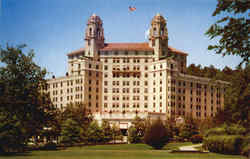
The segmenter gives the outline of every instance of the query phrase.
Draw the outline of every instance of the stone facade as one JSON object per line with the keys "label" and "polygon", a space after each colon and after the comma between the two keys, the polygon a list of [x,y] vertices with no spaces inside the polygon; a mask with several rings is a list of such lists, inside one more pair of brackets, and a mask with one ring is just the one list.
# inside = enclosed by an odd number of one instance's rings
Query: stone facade
{"label": "stone facade", "polygon": [[99,16],[93,15],[88,19],[85,35],[85,48],[74,51],[68,54],[68,72],[66,76],[57,78],[48,79],[48,90],[53,103],[58,107],[63,109],[68,103],[84,103],[88,109],[95,117],[99,121],[104,119],[112,122],[119,123],[120,127],[125,129],[130,126],[132,119],[137,116],[153,118],[160,117],[164,119],[172,117],[175,118],[180,117],[191,116],[198,119],[205,119],[214,116],[218,109],[223,109],[225,87],[228,83],[221,81],[213,81],[210,79],[193,76],[186,74],[186,60],[188,54],[173,48],[168,45],[168,33],[166,25],[166,21],[162,15],[158,14],[152,19],[148,43],[105,43],[104,32],[102,25],[102,21]]}

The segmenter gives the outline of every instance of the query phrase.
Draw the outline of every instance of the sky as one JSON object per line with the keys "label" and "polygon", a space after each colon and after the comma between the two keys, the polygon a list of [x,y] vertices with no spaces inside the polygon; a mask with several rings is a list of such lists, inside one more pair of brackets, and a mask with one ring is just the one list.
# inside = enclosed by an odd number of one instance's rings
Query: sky
{"label": "sky", "polygon": [[[90,16],[94,13],[99,16],[103,20],[103,24],[105,37],[105,42],[144,42],[148,41],[145,37],[145,32],[149,29],[152,18],[158,13],[166,18],[169,37],[169,45],[177,49],[188,53],[187,61],[188,65],[192,63],[199,64],[203,66],[213,65],[221,69],[227,66],[234,68],[240,63],[240,57],[232,56],[223,57],[207,50],[208,45],[217,43],[217,40],[210,40],[205,34],[211,24],[212,24],[219,18],[211,16],[216,7],[217,0],[180,0],[176,1],[172,0],[0,0],[0,46],[13,45],[27,44],[28,49],[33,49],[35,53],[34,61],[42,67],[47,69],[50,73],[56,76],[64,76],[67,71],[67,54],[73,51],[84,47],[84,39],[86,24]],[[136,7],[136,11],[132,12],[127,8],[130,6]]]}

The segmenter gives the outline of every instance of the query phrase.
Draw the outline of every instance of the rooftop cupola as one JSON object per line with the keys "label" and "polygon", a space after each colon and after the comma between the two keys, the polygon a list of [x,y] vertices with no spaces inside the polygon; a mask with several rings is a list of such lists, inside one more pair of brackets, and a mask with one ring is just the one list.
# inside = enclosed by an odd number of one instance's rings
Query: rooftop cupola
{"label": "rooftop cupola", "polygon": [[94,58],[98,56],[98,49],[102,48],[104,45],[104,30],[102,25],[103,25],[101,18],[95,14],[93,14],[88,20],[86,29],[85,34],[85,55]]}
{"label": "rooftop cupola", "polygon": [[168,33],[166,25],[166,21],[164,17],[158,13],[154,17],[151,22],[151,26],[149,34],[149,43],[150,47],[153,47],[154,49],[155,54],[156,58],[161,58],[159,57],[166,56],[168,53]]}

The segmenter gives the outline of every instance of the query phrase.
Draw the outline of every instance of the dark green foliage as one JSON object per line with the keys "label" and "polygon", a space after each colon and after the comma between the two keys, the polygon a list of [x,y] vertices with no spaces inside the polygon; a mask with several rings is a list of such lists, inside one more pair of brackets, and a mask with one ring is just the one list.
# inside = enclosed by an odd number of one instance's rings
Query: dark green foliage
{"label": "dark green foliage", "polygon": [[[72,103],[68,105],[67,106],[64,111],[59,113],[59,117],[58,119],[59,123],[58,127],[60,131],[64,131],[61,129],[63,129],[62,127],[66,122],[69,119],[75,123],[75,125],[80,132],[77,133],[79,133],[77,136],[81,135],[79,136],[81,137],[72,143],[68,143],[70,144],[74,144],[78,142],[88,143],[88,128],[93,119],[92,115],[87,111],[84,104],[74,104]],[[64,142],[66,145],[67,138],[65,138]]]}
{"label": "dark green foliage", "polygon": [[70,119],[65,120],[62,124],[61,138],[61,142],[67,145],[72,145],[76,143],[79,143],[81,140],[80,136],[81,128],[79,124],[75,121],[74,120],[69,118]]}
{"label": "dark green foliage", "polygon": [[206,138],[208,136],[212,136],[225,135],[226,134],[226,130],[225,127],[218,127],[210,129],[205,133]]}
{"label": "dark green foliage", "polygon": [[209,136],[209,137],[204,139],[203,142],[203,146],[206,148],[211,152],[221,153],[226,154],[240,154],[242,146],[243,140],[245,139],[241,136],[233,135],[222,135],[218,136]]}
{"label": "dark green foliage", "polygon": [[247,11],[250,9],[250,1],[246,0],[218,0],[217,6],[215,12],[214,10],[213,16],[220,16],[219,20],[209,28],[206,34],[211,39],[219,38],[219,44],[215,45],[211,45],[207,48],[210,50],[214,50],[217,54],[222,54],[223,56],[228,55],[234,55],[239,56],[243,59],[241,63],[249,63],[250,52],[250,45],[249,41],[250,31],[250,21],[249,16]]}
{"label": "dark green foliage", "polygon": [[100,143],[104,141],[104,133],[102,129],[98,124],[97,121],[92,121],[89,126],[87,131],[88,137],[88,143],[93,143],[95,144]]}
{"label": "dark green foliage", "polygon": [[15,47],[8,46],[5,48],[0,48],[0,60],[1,64],[0,71],[0,147],[4,147],[4,151],[12,151],[10,152],[22,151],[24,146],[27,142],[30,137],[39,135],[41,132],[44,126],[46,126],[48,122],[54,118],[54,112],[55,110],[46,94],[41,93],[41,90],[46,87],[46,83],[44,78],[46,74],[46,70],[42,69],[37,65],[33,62],[34,54],[33,50],[26,54],[23,50],[25,46],[21,46]]}
{"label": "dark green foliage", "polygon": [[199,133],[198,126],[197,122],[192,118],[190,116],[188,119],[188,116],[185,120],[185,124],[184,122],[183,124],[179,126],[179,136],[182,140],[183,141],[190,141],[191,137],[194,135],[195,135]]}
{"label": "dark green foliage", "polygon": [[112,140],[112,129],[109,123],[109,122],[104,120],[102,123],[101,130],[102,128],[103,134],[103,142],[106,143],[107,143]]}
{"label": "dark green foliage", "polygon": [[211,136],[216,135],[214,136],[223,135],[245,135],[246,131],[246,129],[240,125],[235,124],[231,124],[229,125],[225,124],[219,127],[216,127],[208,130],[205,134],[205,136]]}
{"label": "dark green foliage", "polygon": [[234,124],[229,125],[225,124],[220,127],[213,128],[208,130],[205,135],[205,137],[203,141],[205,148],[207,148],[209,151],[214,152],[228,154],[240,154],[240,153],[244,147],[245,147],[250,143],[248,135],[246,135],[246,129],[240,125]]}
{"label": "dark green foliage", "polygon": [[250,156],[250,144],[245,146],[242,148],[241,154],[248,157]]}
{"label": "dark green foliage", "polygon": [[123,137],[120,129],[117,125],[113,124],[112,127],[112,139],[114,142],[115,144],[116,140],[122,140]]}
{"label": "dark green foliage", "polygon": [[153,123],[147,126],[146,132],[144,138],[144,142],[149,145],[153,147],[155,149],[162,149],[166,144],[169,140],[169,136],[168,135],[169,133],[164,125],[160,119],[153,121]]}
{"label": "dark green foliage", "polygon": [[4,152],[11,152],[22,151],[24,147],[25,136],[21,136],[20,134],[25,134],[26,131],[25,130],[22,126],[20,122],[17,118],[16,116],[7,116],[6,112],[1,111],[0,114],[0,149]]}
{"label": "dark green foliage", "polygon": [[52,142],[49,142],[45,144],[42,148],[44,150],[57,150],[57,145],[56,144]]}
{"label": "dark green foliage", "polygon": [[138,117],[137,117],[133,120],[132,125],[129,129],[128,131],[129,131],[128,135],[129,133],[128,139],[130,143],[141,143],[143,142],[143,138],[145,133],[146,127],[146,122],[145,120]]}
{"label": "dark green foliage", "polygon": [[203,137],[201,135],[197,134],[198,135],[193,135],[191,138],[191,142],[194,143],[202,143],[203,139]]}

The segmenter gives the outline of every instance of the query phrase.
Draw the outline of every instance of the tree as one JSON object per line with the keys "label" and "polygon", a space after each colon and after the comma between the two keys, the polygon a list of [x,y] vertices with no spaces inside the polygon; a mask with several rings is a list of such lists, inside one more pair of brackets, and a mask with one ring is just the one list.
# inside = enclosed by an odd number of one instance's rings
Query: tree
{"label": "tree", "polygon": [[3,151],[17,151],[22,150],[23,146],[27,143],[30,137],[38,135],[49,120],[53,119],[54,115],[53,114],[54,110],[55,110],[49,98],[41,91],[46,85],[45,77],[46,73],[46,69],[41,69],[38,65],[33,62],[34,54],[33,50],[27,53],[23,52],[25,45],[14,47],[7,45],[7,47],[5,48],[0,47],[0,62],[2,63],[2,67],[0,67],[0,134],[0,140],[5,142],[0,142],[0,149],[6,149]]}
{"label": "tree", "polygon": [[250,104],[249,106],[250,100],[250,87],[249,83],[250,79],[250,65],[248,65],[244,68],[238,67],[234,72],[231,77],[231,85],[226,90],[225,101],[225,105],[224,110],[219,112],[216,116],[215,118],[215,122],[223,123],[225,122],[229,124],[230,123],[237,123],[249,129],[250,126],[248,121],[250,120]]}
{"label": "tree", "polygon": [[143,142],[143,138],[145,133],[146,127],[146,122],[145,120],[140,118],[141,117],[137,117],[132,121],[132,125],[129,129],[128,139],[130,143],[141,143]]}
{"label": "tree", "polygon": [[79,143],[81,141],[80,136],[81,129],[82,129],[76,121],[70,118],[66,120],[65,120],[62,125],[62,129],[61,134],[62,139],[61,142],[65,144],[74,145],[72,144]]}
{"label": "tree", "polygon": [[149,145],[153,147],[155,149],[162,149],[166,144],[169,140],[169,138],[168,133],[166,128],[162,122],[160,118],[158,118],[158,120],[153,121],[153,123],[147,126],[146,132],[144,138],[144,142]]}
{"label": "tree", "polygon": [[115,144],[116,140],[117,140],[121,139],[122,135],[120,128],[115,124],[113,124],[112,127],[112,135],[113,137],[112,138]]}
{"label": "tree", "polygon": [[209,28],[206,34],[211,39],[220,38],[219,44],[215,45],[211,45],[207,48],[210,50],[214,50],[218,54],[222,54],[223,56],[228,55],[233,55],[240,56],[242,59],[241,65],[243,63],[249,63],[250,53],[250,44],[249,40],[250,32],[250,19],[247,17],[249,16],[247,12],[250,8],[250,0],[218,0],[217,6],[215,10],[212,15],[217,17],[218,15],[223,16],[218,21]]}
{"label": "tree", "polygon": [[97,121],[92,121],[89,126],[88,131],[87,129],[88,133],[87,132],[88,136],[88,141],[89,143],[93,143],[95,144],[103,142],[104,137],[104,133],[102,129],[98,124]]}
{"label": "tree", "polygon": [[101,129],[102,129],[104,134],[102,135],[104,135],[103,138],[103,142],[106,143],[112,140],[112,129],[108,121],[104,120],[102,123]]}
{"label": "tree", "polygon": [[180,126],[180,131],[179,136],[184,140],[190,140],[193,135],[199,134],[198,125],[196,121],[191,117],[186,117],[185,120],[184,124]]}

